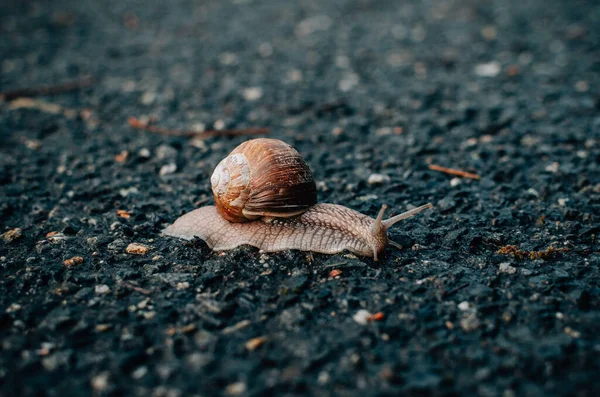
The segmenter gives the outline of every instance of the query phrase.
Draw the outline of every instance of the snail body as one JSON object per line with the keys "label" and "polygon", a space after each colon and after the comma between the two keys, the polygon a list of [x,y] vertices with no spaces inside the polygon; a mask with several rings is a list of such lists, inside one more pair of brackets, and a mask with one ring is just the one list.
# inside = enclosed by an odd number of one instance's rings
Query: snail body
{"label": "snail body", "polygon": [[[243,143],[218,165],[211,179],[216,206],[205,206],[183,215],[164,230],[163,234],[188,240],[198,237],[205,241],[212,250],[230,250],[242,245],[250,245],[266,252],[272,252],[292,249],[330,254],[338,253],[345,250],[377,260],[379,255],[388,245],[399,246],[388,238],[387,231],[393,224],[432,206],[427,204],[387,219],[382,220],[387,206],[383,205],[375,219],[349,208],[336,204],[316,203],[316,188],[309,168],[297,152],[287,144],[273,139],[255,139]],[[256,184],[260,189],[254,191]]]}

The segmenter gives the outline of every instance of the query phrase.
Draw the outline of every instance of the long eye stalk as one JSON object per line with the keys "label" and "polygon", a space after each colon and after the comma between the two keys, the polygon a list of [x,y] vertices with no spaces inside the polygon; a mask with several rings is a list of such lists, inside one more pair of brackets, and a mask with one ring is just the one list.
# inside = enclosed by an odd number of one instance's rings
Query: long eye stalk
{"label": "long eye stalk", "polygon": [[[381,221],[381,223],[387,230],[396,223],[402,220],[410,217],[426,209],[434,207],[431,203],[429,203],[410,210],[385,220]],[[380,215],[382,215],[382,211],[380,211]],[[377,219],[374,225],[377,224]],[[383,206],[382,209],[383,211]]]}

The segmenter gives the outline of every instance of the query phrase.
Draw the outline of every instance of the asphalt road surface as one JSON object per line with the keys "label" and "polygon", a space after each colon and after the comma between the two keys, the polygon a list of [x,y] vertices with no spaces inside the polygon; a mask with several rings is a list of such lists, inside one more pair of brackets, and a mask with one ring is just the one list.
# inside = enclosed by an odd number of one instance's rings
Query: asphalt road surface
{"label": "asphalt road surface", "polygon": [[[594,1],[522,0],[474,1],[261,1],[255,0],[195,1],[4,1],[0,3],[0,344],[0,395],[7,396],[330,396],[471,395],[492,396],[597,396],[600,391],[600,265],[598,239],[600,228],[600,5]],[[215,165],[239,143],[258,135],[288,141],[306,158],[317,182],[319,201],[342,204],[373,217],[384,202],[392,215],[431,201],[435,207],[395,226],[389,233],[404,249],[388,248],[378,262],[346,253],[331,255],[292,251],[264,254],[250,247],[214,253],[201,241],[186,242],[159,235],[176,217],[213,201],[209,180]],[[452,168],[474,175],[453,175],[435,166]]]}

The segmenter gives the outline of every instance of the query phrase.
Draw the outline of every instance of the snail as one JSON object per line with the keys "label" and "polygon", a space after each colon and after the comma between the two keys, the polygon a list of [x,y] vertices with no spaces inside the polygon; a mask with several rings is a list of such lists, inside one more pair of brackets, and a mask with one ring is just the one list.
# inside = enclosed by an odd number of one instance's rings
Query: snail
{"label": "snail", "polygon": [[242,245],[250,245],[266,252],[272,252],[292,249],[330,254],[338,253],[347,250],[361,256],[371,257],[376,261],[384,249],[389,245],[401,248],[398,244],[388,239],[387,231],[394,224],[433,206],[426,204],[384,220],[383,216],[387,206],[383,205],[375,219],[349,208],[335,204],[317,203],[316,186],[309,167],[298,152],[289,145],[279,140],[262,138],[245,141],[218,164],[211,178],[211,183],[216,206],[205,206],[183,215],[163,231],[164,235],[190,240],[199,236],[212,250],[230,250]]}

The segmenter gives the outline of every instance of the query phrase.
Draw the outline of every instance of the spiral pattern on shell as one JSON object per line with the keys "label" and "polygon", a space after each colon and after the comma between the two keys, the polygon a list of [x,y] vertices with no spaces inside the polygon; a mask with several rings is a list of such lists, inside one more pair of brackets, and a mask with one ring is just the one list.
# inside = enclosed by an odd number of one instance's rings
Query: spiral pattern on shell
{"label": "spiral pattern on shell", "polygon": [[301,214],[317,202],[316,186],[310,168],[298,152],[285,142],[274,139],[261,138],[247,141],[241,144],[219,163],[211,177],[211,184],[217,209],[224,218],[232,222],[244,222],[266,216],[277,217],[289,217]]}

